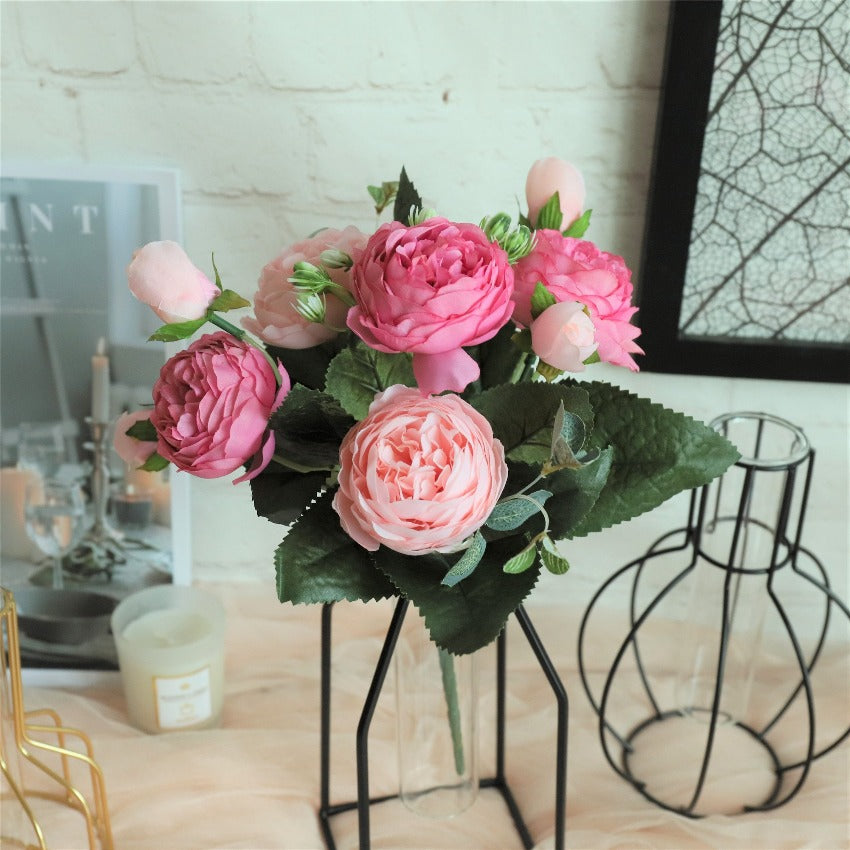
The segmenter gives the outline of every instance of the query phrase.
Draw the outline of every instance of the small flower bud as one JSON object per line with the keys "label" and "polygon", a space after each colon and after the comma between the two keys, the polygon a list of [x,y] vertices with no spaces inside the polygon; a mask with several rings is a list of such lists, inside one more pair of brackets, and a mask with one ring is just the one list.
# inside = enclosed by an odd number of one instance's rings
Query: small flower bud
{"label": "small flower bud", "polygon": [[502,246],[508,255],[509,261],[512,265],[524,257],[531,253],[535,246],[536,238],[534,234],[529,228],[524,225],[520,225],[506,237],[502,243]]}
{"label": "small flower bud", "polygon": [[326,309],[324,299],[318,294],[311,292],[301,292],[298,297],[295,307],[296,311],[302,316],[309,321],[317,323],[324,323],[326,316]]}
{"label": "small flower bud", "polygon": [[490,240],[502,244],[503,239],[507,236],[511,225],[511,218],[505,212],[501,212],[481,220],[480,226]]}
{"label": "small flower bud", "polygon": [[408,221],[409,226],[413,226],[421,224],[428,220],[428,219],[436,217],[437,213],[435,209],[431,208],[422,208],[415,212],[412,209],[409,216]]}
{"label": "small flower bud", "polygon": [[353,261],[350,255],[338,249],[327,249],[320,254],[320,259],[325,268],[330,269],[342,269],[349,270],[353,264]]}
{"label": "small flower bud", "polygon": [[287,280],[301,290],[317,293],[322,291],[333,283],[325,269],[316,266],[308,262],[302,261],[294,264],[293,271],[293,275]]}

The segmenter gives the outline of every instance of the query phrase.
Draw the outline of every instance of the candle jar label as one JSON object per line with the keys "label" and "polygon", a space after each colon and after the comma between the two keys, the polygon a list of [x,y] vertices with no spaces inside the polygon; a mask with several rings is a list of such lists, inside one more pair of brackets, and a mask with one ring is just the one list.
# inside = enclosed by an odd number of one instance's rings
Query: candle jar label
{"label": "candle jar label", "polygon": [[182,676],[153,677],[157,712],[157,724],[162,729],[172,729],[196,725],[209,719],[212,715],[211,685],[210,668],[207,666],[195,672]]}

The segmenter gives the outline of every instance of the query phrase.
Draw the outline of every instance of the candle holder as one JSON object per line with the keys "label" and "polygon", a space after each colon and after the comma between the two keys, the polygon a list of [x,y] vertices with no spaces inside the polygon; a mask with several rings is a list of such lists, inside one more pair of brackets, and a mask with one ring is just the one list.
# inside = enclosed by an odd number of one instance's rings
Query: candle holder
{"label": "candle holder", "polygon": [[[0,691],[2,714],[2,732],[0,736],[0,771],[5,796],[9,797],[12,804],[8,809],[4,802],[1,844],[47,850],[48,844],[42,827],[31,804],[32,798],[39,798],[59,803],[79,811],[83,817],[90,850],[113,850],[113,841],[102,770],[95,760],[91,740],[81,731],[64,726],[60,714],[49,708],[25,711],[24,706],[16,605],[12,592],[0,587]],[[19,765],[21,757],[49,779],[51,790],[26,789],[20,777]],[[91,800],[75,784],[80,766],[87,773],[91,788]],[[60,762],[58,771],[40,757],[49,753]],[[83,752],[69,748],[70,741]],[[13,828],[18,834],[9,834]]]}

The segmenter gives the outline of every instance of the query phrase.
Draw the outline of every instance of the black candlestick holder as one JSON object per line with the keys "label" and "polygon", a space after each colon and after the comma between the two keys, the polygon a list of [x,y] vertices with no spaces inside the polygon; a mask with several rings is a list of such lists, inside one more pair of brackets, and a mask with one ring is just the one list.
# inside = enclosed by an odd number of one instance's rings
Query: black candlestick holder
{"label": "black candlestick holder", "polygon": [[[800,791],[815,761],[833,750],[850,735],[849,727],[825,742],[816,738],[817,691],[812,679],[823,653],[833,612],[850,620],[850,611],[832,589],[824,565],[800,543],[812,478],[814,453],[802,431],[790,423],[764,413],[735,413],[720,417],[711,424],[735,443],[744,456],[720,478],[692,494],[686,525],[660,537],[647,552],[615,572],[595,593],[584,615],[579,632],[579,672],[590,703],[597,715],[600,741],[608,764],[646,798],[662,808],[695,818],[715,811],[705,800],[707,788],[733,793],[722,813],[762,811],[783,806]],[[605,674],[601,692],[591,687],[591,669],[598,669],[598,660],[589,661],[591,625],[604,602],[609,619],[614,587],[627,594],[626,631]],[[759,758],[765,781],[743,792],[737,784],[747,765],[737,766],[717,783],[725,761],[746,757]],[[813,604],[804,619],[819,611],[816,629],[807,629],[808,643],[804,648],[802,619],[795,623],[792,608],[807,596]],[[769,678],[766,655],[779,651],[793,675]],[[660,629],[670,627],[669,611],[690,584],[690,602],[676,610],[679,627],[663,638]],[[770,653],[761,653],[766,621],[772,625]],[[639,757],[641,748],[652,747],[649,763]],[[718,745],[721,738],[733,742],[722,754]],[[629,698],[616,699],[625,680]],[[671,775],[679,771],[679,787],[673,789]],[[689,748],[673,737],[687,735]]]}

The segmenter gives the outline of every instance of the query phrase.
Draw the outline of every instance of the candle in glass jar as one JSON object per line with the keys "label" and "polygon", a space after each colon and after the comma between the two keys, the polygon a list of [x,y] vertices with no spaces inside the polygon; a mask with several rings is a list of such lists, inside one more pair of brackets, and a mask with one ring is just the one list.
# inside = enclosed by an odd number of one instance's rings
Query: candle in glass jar
{"label": "candle in glass jar", "polygon": [[106,353],[106,342],[104,338],[100,338],[96,352],[92,357],[92,399],[91,416],[93,421],[97,423],[107,423],[110,418],[110,407],[109,392],[110,388],[109,359]]}
{"label": "candle in glass jar", "polygon": [[160,585],[129,596],[114,611],[112,624],[129,716],[134,725],[148,732],[164,732],[182,729],[208,728],[219,723],[223,701],[224,667],[224,611],[218,599],[194,588]]}

